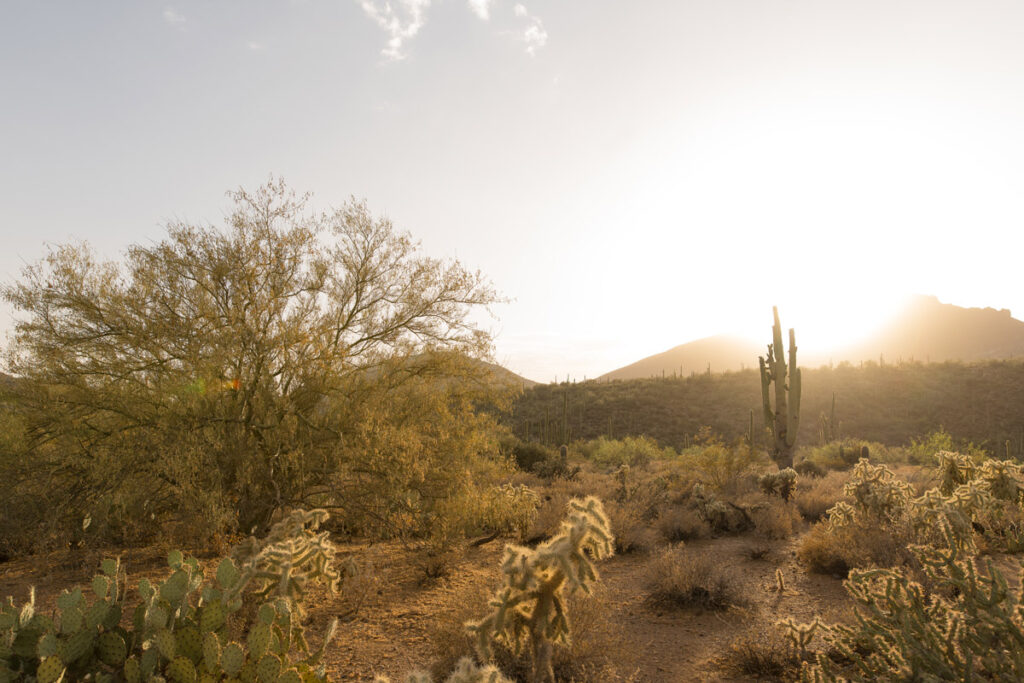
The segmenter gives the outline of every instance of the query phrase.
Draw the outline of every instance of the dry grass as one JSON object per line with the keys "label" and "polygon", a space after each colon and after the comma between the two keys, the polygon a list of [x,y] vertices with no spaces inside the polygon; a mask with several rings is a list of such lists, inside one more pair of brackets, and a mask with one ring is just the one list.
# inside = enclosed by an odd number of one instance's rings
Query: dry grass
{"label": "dry grass", "polygon": [[[572,637],[569,646],[556,646],[552,664],[558,681],[572,681],[625,680],[625,674],[634,667],[635,656],[623,640],[616,625],[608,618],[612,611],[604,590],[600,586],[589,596],[580,594],[569,596],[566,603]],[[462,656],[474,656],[474,642],[465,629],[465,623],[478,618],[485,613],[490,591],[478,586],[467,590],[455,602],[452,611],[436,617],[431,633],[434,656],[434,662],[431,669],[437,680],[444,680]],[[495,663],[501,671],[517,680],[528,680],[530,664],[528,652],[517,653],[498,643],[494,649]]]}
{"label": "dry grass", "polygon": [[910,538],[909,532],[901,526],[863,524],[851,525],[830,530],[823,524],[817,524],[801,539],[797,552],[798,560],[811,572],[845,577],[852,568],[912,566],[915,562],[908,549]]}
{"label": "dry grass", "polygon": [[767,680],[789,681],[798,680],[801,664],[800,658],[789,643],[774,629],[764,633],[746,633],[732,642],[722,660],[722,666],[725,671],[731,674],[755,678],[760,681]]}
{"label": "dry grass", "polygon": [[711,534],[711,528],[704,522],[693,508],[677,506],[666,506],[660,510],[656,526],[661,537],[665,542],[674,543],[705,538]]}
{"label": "dry grass", "polygon": [[644,511],[641,505],[631,502],[621,503],[611,502],[606,505],[606,510],[614,537],[615,552],[622,554],[648,551],[657,544],[657,534],[644,519]]}
{"label": "dry grass", "polygon": [[758,532],[770,539],[786,539],[793,535],[799,528],[801,520],[800,514],[794,505],[778,499],[773,499],[751,511],[751,517]]}
{"label": "dry grass", "polygon": [[695,607],[714,610],[722,610],[745,604],[747,600],[742,597],[739,581],[731,571],[704,554],[689,551],[678,547],[665,550],[649,563],[646,574],[646,583],[649,603],[657,607],[680,608]]}
{"label": "dry grass", "polygon": [[826,511],[843,497],[842,490],[850,475],[846,472],[829,472],[825,477],[799,477],[793,501],[802,517],[808,521],[817,521],[824,518]]}

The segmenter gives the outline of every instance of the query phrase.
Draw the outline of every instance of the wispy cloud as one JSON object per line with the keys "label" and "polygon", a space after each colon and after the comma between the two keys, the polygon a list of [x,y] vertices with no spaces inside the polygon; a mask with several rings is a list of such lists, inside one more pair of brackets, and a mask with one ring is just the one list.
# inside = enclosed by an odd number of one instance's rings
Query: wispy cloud
{"label": "wispy cloud", "polygon": [[516,16],[527,20],[527,27],[521,32],[520,39],[526,44],[526,51],[529,55],[534,56],[538,50],[546,45],[548,39],[548,35],[541,21],[538,17],[531,15],[527,9],[523,4],[516,4],[514,8],[514,12]]}
{"label": "wispy cloud", "polygon": [[246,45],[249,50],[254,51],[259,51],[265,49],[265,44],[255,41],[247,41]]}
{"label": "wispy cloud", "polygon": [[179,26],[185,23],[186,19],[182,14],[172,7],[169,6],[164,8],[162,15],[164,21],[169,24]]}
{"label": "wispy cloud", "polygon": [[490,4],[491,0],[468,0],[468,4],[472,12],[478,16],[482,20],[487,21],[490,17]]}
{"label": "wispy cloud", "polygon": [[425,23],[426,10],[430,7],[430,0],[394,0],[394,2],[386,0],[358,0],[365,13],[379,25],[388,35],[386,47],[381,51],[384,56],[392,60],[401,60],[406,56],[403,49],[405,42],[416,36]]}

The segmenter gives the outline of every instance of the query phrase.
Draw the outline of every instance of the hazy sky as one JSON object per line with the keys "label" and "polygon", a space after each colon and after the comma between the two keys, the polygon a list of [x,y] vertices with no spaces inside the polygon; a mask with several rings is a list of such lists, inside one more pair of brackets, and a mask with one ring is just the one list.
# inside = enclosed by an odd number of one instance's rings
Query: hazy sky
{"label": "hazy sky", "polygon": [[[0,12],[0,277],[8,281],[45,253],[44,243],[83,239],[111,257],[133,242],[158,240],[170,218],[219,223],[229,206],[225,190],[262,183],[273,172],[326,207],[356,195],[418,237],[430,255],[451,256],[488,274],[513,303],[496,307],[497,360],[532,379],[591,377],[683,342],[723,331],[768,338],[774,303],[805,349],[862,335],[908,293],[934,294],[947,303],[1024,310],[1024,2],[787,1],[435,0],[234,0],[191,2],[6,0]],[[1,310],[0,327],[9,328],[10,310]]]}

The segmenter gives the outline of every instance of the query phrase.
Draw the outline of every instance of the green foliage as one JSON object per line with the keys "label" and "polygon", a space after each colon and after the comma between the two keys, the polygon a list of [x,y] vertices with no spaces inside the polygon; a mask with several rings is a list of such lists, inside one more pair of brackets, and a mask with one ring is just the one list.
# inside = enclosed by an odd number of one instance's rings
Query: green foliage
{"label": "green foliage", "polygon": [[[1024,457],[1024,360],[1011,360],[970,363],[953,362],[927,363],[905,361],[881,366],[875,362],[815,368],[802,367],[801,413],[806,417],[830,412],[833,392],[842,399],[842,435],[856,435],[870,442],[896,448],[944,426],[955,442],[941,448],[927,448],[914,462],[930,464],[937,450],[957,450],[968,454],[983,447],[1003,453],[1005,441],[1011,440],[1011,456]],[[757,368],[709,375],[702,372],[686,377],[573,383],[567,401],[573,434],[584,441],[609,434],[609,425],[617,438],[644,434],[662,444],[682,451],[701,426],[708,425],[728,441],[748,436],[750,410],[762,405]],[[536,425],[548,415],[560,415],[566,385],[540,384],[525,390],[502,420],[519,436],[538,433]],[[861,455],[856,452],[850,465]]]}
{"label": "green foliage", "polygon": [[[881,569],[853,572],[844,585],[859,607],[856,624],[829,626],[826,634],[830,655],[819,654],[816,665],[803,671],[804,681],[899,681],[916,680],[945,681],[1024,680],[1024,604],[1020,588],[1011,591],[1005,578],[989,561],[982,569],[958,550],[916,545],[913,550],[928,580],[927,587],[915,581],[903,570]],[[956,540],[950,539],[946,545],[953,549]]]}
{"label": "green foliage", "polygon": [[489,603],[492,611],[479,621],[466,624],[469,631],[475,635],[479,651],[486,659],[490,659],[493,642],[501,642],[517,653],[529,646],[533,665],[532,680],[536,683],[543,681],[554,683],[552,664],[552,651],[555,644],[568,642],[571,631],[567,616],[564,591],[590,593],[597,576],[595,561],[613,554],[611,530],[600,501],[592,496],[583,500],[573,498],[568,504],[568,515],[558,534],[535,549],[513,545],[507,546],[501,568],[504,582]]}
{"label": "green foliage", "polygon": [[580,451],[586,459],[603,466],[616,466],[627,465],[635,467],[643,465],[657,459],[670,459],[676,457],[677,453],[672,448],[663,448],[654,440],[646,436],[632,437],[627,437],[623,439],[610,439],[602,436],[584,443],[580,447]]}
{"label": "green foliage", "polygon": [[981,460],[987,456],[986,450],[970,442],[959,443],[941,426],[938,430],[929,432],[926,436],[916,439],[911,439],[910,445],[907,449],[907,458],[909,462],[917,464],[928,464],[941,452],[957,452],[965,454],[972,461]]}
{"label": "green foliage", "polygon": [[822,469],[843,471],[851,469],[861,458],[870,456],[871,460],[878,462],[893,462],[901,459],[901,455],[879,443],[851,437],[847,437],[818,446],[801,449],[802,459],[797,465],[804,466],[803,463],[810,463]]}
{"label": "green foliage", "polygon": [[695,445],[685,450],[682,455],[683,461],[692,465],[703,481],[716,489],[726,489],[734,486],[743,475],[751,471],[755,465],[760,464],[763,456],[740,443],[729,445],[724,443],[721,437],[711,431],[710,427],[703,427],[698,433]]}
{"label": "green foliage", "polygon": [[73,541],[86,516],[93,522],[88,536],[123,543],[149,540],[167,522],[183,523],[182,535],[268,529],[274,510],[298,506],[331,505],[340,524],[369,533],[407,533],[430,514],[433,504],[463,489],[471,461],[496,449],[489,434],[495,421],[483,408],[503,405],[507,391],[482,361],[490,352],[489,337],[470,320],[471,310],[497,300],[490,283],[456,263],[424,257],[412,239],[356,201],[319,216],[281,182],[271,182],[253,192],[233,192],[234,208],[224,229],[173,222],[161,241],[131,246],[120,262],[103,262],[82,245],[60,245],[1,292],[17,314],[6,365],[16,377],[4,391],[6,403],[27,434],[23,457],[3,465],[0,499],[44,497],[61,501],[45,509],[19,506],[14,515],[24,527],[55,529],[53,543]]}
{"label": "green foliage", "polygon": [[[60,594],[54,619],[37,611],[33,594],[19,609],[11,598],[0,610],[0,681],[34,677],[42,683],[72,680],[140,681],[165,679],[182,683],[211,680],[309,681],[326,680],[321,659],[337,624],[333,621],[319,648],[309,650],[297,605],[306,581],[316,579],[335,581],[338,574],[326,564],[334,550],[324,538],[309,535],[307,526],[321,522],[327,513],[311,511],[303,516],[297,513],[274,527],[273,538],[258,544],[258,553],[240,553],[245,559],[241,566],[226,557],[218,566],[214,580],[207,581],[198,562],[175,550],[168,554],[169,577],[160,583],[140,580],[134,595],[130,597],[124,572],[117,560],[105,560],[87,592],[79,588]],[[261,604],[241,643],[230,639],[232,618],[237,616],[246,593],[269,599]],[[130,615],[127,628],[122,627],[122,615]]]}
{"label": "green foliage", "polygon": [[515,438],[506,440],[502,444],[502,450],[511,456],[518,468],[524,471],[533,471],[536,466],[554,458],[553,450],[536,442],[525,442]]}

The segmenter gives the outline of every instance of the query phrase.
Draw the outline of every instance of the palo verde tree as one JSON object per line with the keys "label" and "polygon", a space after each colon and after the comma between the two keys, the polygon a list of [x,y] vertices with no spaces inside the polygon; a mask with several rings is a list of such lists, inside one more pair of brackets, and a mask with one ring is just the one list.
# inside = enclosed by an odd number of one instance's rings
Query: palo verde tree
{"label": "palo verde tree", "polygon": [[456,262],[425,257],[411,238],[355,200],[322,214],[309,211],[306,198],[273,180],[257,190],[228,193],[235,205],[224,229],[172,222],[163,241],[130,246],[121,262],[100,262],[85,245],[58,246],[1,291],[17,315],[6,367],[17,378],[6,391],[25,433],[23,452],[8,465],[0,496],[22,496],[27,504],[45,490],[53,503],[42,512],[53,531],[91,521],[93,533],[129,536],[140,522],[201,520],[203,528],[266,528],[275,509],[300,505],[328,507],[344,523],[408,527],[467,481],[474,455],[489,447],[489,419],[478,408],[499,395],[480,360],[490,356],[490,337],[470,322],[470,312],[498,300],[490,282]]}
{"label": "palo verde tree", "polygon": [[[794,449],[800,418],[801,372],[796,363],[795,330],[789,329],[789,365],[787,369],[781,327],[777,307],[773,307],[773,343],[768,345],[768,357],[759,357],[763,410],[766,428],[770,430],[773,436],[772,458],[781,470],[792,467]],[[772,410],[770,390],[774,382],[775,406]]]}

